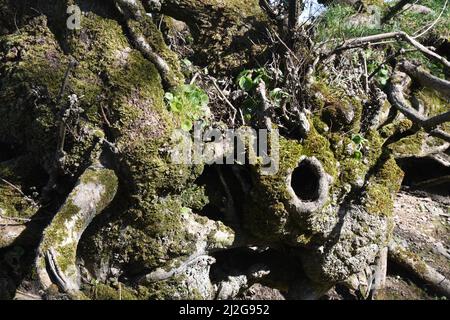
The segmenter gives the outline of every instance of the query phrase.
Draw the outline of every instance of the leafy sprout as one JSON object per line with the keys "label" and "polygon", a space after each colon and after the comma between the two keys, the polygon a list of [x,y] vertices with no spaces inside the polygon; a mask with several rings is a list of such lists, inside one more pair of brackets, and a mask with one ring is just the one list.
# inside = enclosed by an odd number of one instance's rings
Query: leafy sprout
{"label": "leafy sprout", "polygon": [[363,154],[361,151],[362,148],[364,144],[366,144],[368,140],[359,134],[355,134],[354,136],[353,134],[352,140],[356,145],[356,149],[353,154],[353,158],[360,160],[363,158]]}
{"label": "leafy sprout", "polygon": [[186,131],[191,131],[194,122],[206,117],[209,113],[208,105],[209,101],[208,95],[200,88],[194,85],[182,85],[173,92],[168,92],[165,94],[165,98],[168,104],[170,111],[180,116],[181,120],[181,128]]}
{"label": "leafy sprout", "polygon": [[239,74],[237,79],[237,83],[242,90],[248,92],[252,90],[262,81],[267,82],[270,78],[264,68],[260,68],[258,69],[244,70]]}

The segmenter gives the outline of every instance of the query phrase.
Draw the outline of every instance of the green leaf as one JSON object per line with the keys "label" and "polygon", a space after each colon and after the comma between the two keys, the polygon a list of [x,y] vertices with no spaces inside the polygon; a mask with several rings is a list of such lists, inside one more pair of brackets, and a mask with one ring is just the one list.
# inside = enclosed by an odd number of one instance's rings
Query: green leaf
{"label": "green leaf", "polygon": [[363,155],[362,156],[362,152],[357,150],[357,151],[354,152],[353,157],[354,158],[357,160],[361,160]]}
{"label": "green leaf", "polygon": [[188,59],[186,58],[182,60],[183,65],[187,67],[191,67],[192,66],[192,62]]}
{"label": "green leaf", "polygon": [[170,106],[171,111],[177,113],[181,113],[181,112],[183,108],[183,104],[181,100],[178,98],[176,97],[171,101]]}
{"label": "green leaf", "polygon": [[246,76],[244,76],[239,79],[239,86],[242,90],[246,91],[250,91],[255,85],[253,81],[250,77]]}
{"label": "green leaf", "polygon": [[280,88],[275,88],[269,92],[269,97],[273,100],[282,100],[280,99],[285,98],[289,97],[289,94],[285,92]]}
{"label": "green leaf", "polygon": [[181,129],[188,132],[192,129],[193,125],[193,122],[189,119],[183,119],[181,123]]}
{"label": "green leaf", "polygon": [[361,135],[357,134],[358,135],[354,135],[352,139],[353,142],[358,145],[362,143],[364,139]]}

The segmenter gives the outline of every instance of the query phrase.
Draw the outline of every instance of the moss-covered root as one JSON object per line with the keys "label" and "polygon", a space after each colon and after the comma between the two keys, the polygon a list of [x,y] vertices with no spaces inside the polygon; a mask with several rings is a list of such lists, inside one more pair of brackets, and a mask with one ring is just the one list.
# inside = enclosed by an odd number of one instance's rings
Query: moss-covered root
{"label": "moss-covered root", "polygon": [[405,249],[393,241],[389,245],[389,258],[396,263],[406,269],[417,277],[430,285],[437,291],[444,295],[448,298],[450,298],[450,280],[430,266],[423,261],[420,257],[413,253]]}
{"label": "moss-covered root", "polygon": [[130,34],[135,45],[142,55],[154,64],[158,71],[162,79],[166,89],[173,88],[182,83],[184,79],[180,70],[180,66],[177,61],[176,54],[172,52],[165,44],[161,33],[151,19],[146,13],[142,3],[139,1],[115,0],[115,4],[124,17]]}
{"label": "moss-covered root", "polygon": [[[181,212],[181,217],[182,233],[187,235],[194,246],[190,251],[189,255],[174,259],[164,268],[158,268],[138,279],[138,282],[148,288],[150,291],[159,293],[153,298],[175,299],[173,298],[190,299],[210,299],[214,298],[215,292],[209,276],[211,266],[216,260],[209,255],[213,252],[230,248],[236,245],[234,232],[220,222],[210,220],[207,218],[192,213],[190,209],[186,209]],[[175,285],[178,288],[176,293],[171,293],[163,288],[169,288]]]}
{"label": "moss-covered root", "polygon": [[54,279],[59,288],[64,292],[69,294],[74,297],[78,296],[80,282],[78,270],[76,266],[76,252],[78,243],[83,233],[94,217],[100,213],[108,206],[115,196],[118,186],[118,179],[113,171],[105,168],[99,163],[97,163],[88,168],[81,176],[76,186],[69,196],[64,204],[44,232],[43,238],[38,249],[38,255],[36,264],[40,282],[46,290],[52,285],[52,279]]}
{"label": "moss-covered root", "polygon": [[[235,236],[234,231],[219,222],[210,220],[192,213],[190,210],[185,210],[182,214],[182,224],[185,232],[191,236],[195,244],[195,248],[191,254],[183,259],[181,258],[177,261],[173,262],[174,267],[168,271],[161,268],[157,269],[141,278],[141,282],[152,282],[166,280],[172,277],[182,274],[199,260],[204,260],[204,257],[212,252],[229,248],[235,245]],[[208,264],[204,265],[209,268]]]}

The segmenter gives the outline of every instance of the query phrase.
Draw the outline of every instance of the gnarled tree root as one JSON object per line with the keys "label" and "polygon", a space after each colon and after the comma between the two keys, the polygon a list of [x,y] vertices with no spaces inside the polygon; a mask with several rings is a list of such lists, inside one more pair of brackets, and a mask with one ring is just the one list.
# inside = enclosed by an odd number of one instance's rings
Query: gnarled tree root
{"label": "gnarled tree root", "polygon": [[389,258],[393,261],[413,274],[426,283],[430,285],[433,289],[449,298],[450,298],[450,280],[420,259],[420,257],[404,248],[392,241],[389,246]]}
{"label": "gnarled tree root", "polygon": [[38,253],[36,265],[38,277],[41,284],[44,289],[48,289],[52,284],[56,284],[62,292],[66,293],[74,297],[78,297],[80,284],[80,277],[78,269],[76,265],[76,253],[78,243],[83,233],[94,217],[103,211],[111,202],[115,196],[118,186],[118,180],[113,170],[107,169],[100,163],[96,163],[90,167],[83,173],[75,187],[59,211],[55,216],[49,226],[45,229],[43,237],[38,249]]}

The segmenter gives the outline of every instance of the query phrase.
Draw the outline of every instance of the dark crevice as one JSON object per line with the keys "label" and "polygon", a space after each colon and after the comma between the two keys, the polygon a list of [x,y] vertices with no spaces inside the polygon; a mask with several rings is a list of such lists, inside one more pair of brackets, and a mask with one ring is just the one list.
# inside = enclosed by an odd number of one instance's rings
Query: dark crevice
{"label": "dark crevice", "polygon": [[0,162],[7,161],[12,159],[15,158],[20,155],[21,149],[15,145],[2,142],[0,142]]}
{"label": "dark crevice", "polygon": [[[196,184],[205,188],[205,192],[210,202],[201,210],[200,214],[216,221],[221,221],[225,224],[231,226],[235,221],[228,221],[226,213],[227,208],[232,202],[233,208],[237,215],[240,217],[243,209],[242,203],[243,204],[247,195],[246,194],[243,189],[242,182],[246,185],[250,185],[250,178],[246,170],[238,169],[241,181],[235,176],[232,166],[222,165],[211,165],[206,166],[201,176],[196,180]],[[223,184],[221,181],[218,169],[220,171],[229,191],[231,194],[232,199],[228,199],[228,195]]]}
{"label": "dark crevice", "polygon": [[[398,164],[405,173],[403,185],[417,190],[418,189],[425,190],[429,192],[444,196],[450,195],[450,180],[444,180],[440,181],[439,179],[443,177],[450,176],[450,168],[431,158],[422,158],[410,157],[396,160]],[[435,180],[435,185],[431,182]],[[430,183],[425,183],[429,181]]]}
{"label": "dark crevice", "polygon": [[305,277],[301,265],[300,260],[290,255],[286,251],[269,248],[260,251],[247,248],[237,248],[219,252],[212,255],[216,258],[216,263],[212,265],[210,273],[210,278],[213,283],[219,283],[222,281],[227,281],[229,277],[244,275],[248,275],[258,267],[257,269],[270,270],[270,273],[262,279],[249,279],[249,286],[253,283],[260,283],[269,287],[276,288],[285,288],[281,293],[286,296],[289,284],[299,277]]}
{"label": "dark crevice", "polygon": [[291,186],[295,193],[301,200],[308,201],[316,201],[319,197],[319,177],[315,169],[309,162],[304,161],[299,164],[299,166],[293,170],[291,181]]}

